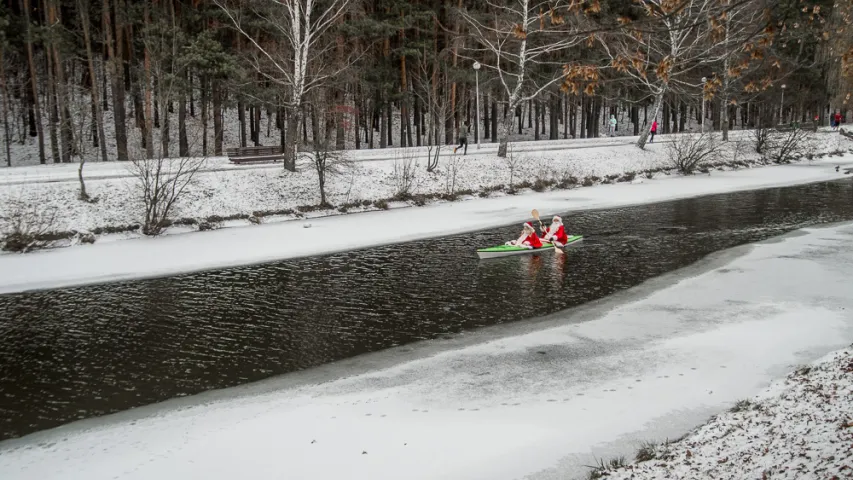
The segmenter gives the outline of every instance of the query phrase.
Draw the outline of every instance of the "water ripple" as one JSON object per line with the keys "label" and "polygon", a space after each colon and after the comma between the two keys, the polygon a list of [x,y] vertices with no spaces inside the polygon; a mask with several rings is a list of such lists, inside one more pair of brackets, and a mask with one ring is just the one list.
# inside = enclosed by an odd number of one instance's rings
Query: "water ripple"
{"label": "water ripple", "polygon": [[585,243],[562,257],[550,253],[480,262],[473,253],[476,246],[495,244],[517,236],[517,225],[431,240],[311,258],[158,279],[0,296],[0,440],[77,420],[198,392],[249,382],[419,340],[437,338],[480,327],[541,316],[597,299],[689,264],[710,253],[812,225],[853,219],[853,188],[849,181],[740,193],[628,208],[563,215],[571,231],[587,235]]}

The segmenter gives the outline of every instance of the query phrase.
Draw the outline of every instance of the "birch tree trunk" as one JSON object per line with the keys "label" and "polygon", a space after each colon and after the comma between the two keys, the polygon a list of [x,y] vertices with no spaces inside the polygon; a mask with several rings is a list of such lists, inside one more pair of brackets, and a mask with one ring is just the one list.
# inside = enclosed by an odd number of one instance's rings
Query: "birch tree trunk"
{"label": "birch tree trunk", "polygon": [[[654,104],[652,110],[652,122],[656,119],[660,111],[666,91],[666,86],[664,86],[655,96]],[[650,125],[646,125],[643,129],[642,133],[639,138],[636,145],[639,149],[644,149],[648,141],[650,134]]]}

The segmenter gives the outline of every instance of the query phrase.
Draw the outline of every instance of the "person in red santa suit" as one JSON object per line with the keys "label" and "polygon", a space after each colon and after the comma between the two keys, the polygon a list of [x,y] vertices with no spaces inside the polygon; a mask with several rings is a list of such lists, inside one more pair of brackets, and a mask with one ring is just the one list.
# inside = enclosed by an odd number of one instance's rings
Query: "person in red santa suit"
{"label": "person in red santa suit", "polygon": [[508,245],[513,245],[528,248],[528,249],[541,248],[542,244],[540,239],[537,235],[534,228],[531,223],[528,222],[523,225],[523,230],[520,236],[517,240],[513,240],[506,243]]}
{"label": "person in red santa suit", "polygon": [[552,243],[558,247],[562,247],[566,245],[568,238],[561,217],[554,215],[551,225],[543,231],[544,234],[542,238],[544,241]]}

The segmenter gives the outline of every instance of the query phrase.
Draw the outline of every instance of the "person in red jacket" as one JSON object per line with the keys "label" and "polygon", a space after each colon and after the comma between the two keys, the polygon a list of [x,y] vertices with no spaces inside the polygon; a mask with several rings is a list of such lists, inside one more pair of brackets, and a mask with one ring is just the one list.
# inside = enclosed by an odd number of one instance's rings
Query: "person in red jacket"
{"label": "person in red jacket", "polygon": [[652,143],[657,132],[658,125],[656,120],[653,120],[653,122],[651,126],[650,133],[651,138],[650,139],[650,143]]}
{"label": "person in red jacket", "polygon": [[561,217],[554,215],[551,225],[543,232],[544,234],[542,238],[544,241],[552,243],[558,247],[562,247],[566,245],[568,238]]}
{"label": "person in red jacket", "polygon": [[839,129],[841,124],[842,116],[840,112],[836,112],[834,116],[834,125],[835,129]]}
{"label": "person in red jacket", "polygon": [[519,239],[506,242],[506,245],[513,245],[530,249],[541,248],[542,244],[540,239],[536,234],[535,230],[531,223],[528,222],[524,224],[522,232]]}

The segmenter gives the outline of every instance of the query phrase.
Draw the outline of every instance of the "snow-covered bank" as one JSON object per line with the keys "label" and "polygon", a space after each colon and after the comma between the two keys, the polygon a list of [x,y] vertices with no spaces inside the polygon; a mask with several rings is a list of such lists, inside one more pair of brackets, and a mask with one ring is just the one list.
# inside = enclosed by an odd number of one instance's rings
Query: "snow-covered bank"
{"label": "snow-covered bank", "polygon": [[[617,184],[516,196],[507,196],[358,214],[270,224],[167,236],[162,238],[140,238],[31,253],[0,255],[0,293],[59,287],[169,275],[200,270],[251,264],[461,233],[528,220],[531,209],[536,208],[545,214],[631,205],[736,191],[785,186],[847,178],[827,163],[813,163],[724,172],[690,177],[669,177],[638,184]],[[833,163],[853,164],[853,158],[849,154]],[[571,229],[570,215],[566,220]]]}
{"label": "snow-covered bank", "polygon": [[[495,146],[484,147],[485,154],[442,158],[436,171],[426,172],[426,149],[398,150],[389,157],[389,152],[363,151],[349,153],[356,162],[336,175],[327,176],[327,202],[339,208],[317,210],[320,200],[316,173],[307,160],[301,161],[298,173],[284,173],[281,168],[231,168],[225,159],[213,159],[187,188],[170,213],[169,218],[191,224],[205,224],[205,230],[222,226],[249,226],[251,215],[266,223],[286,221],[305,216],[324,216],[381,209],[387,205],[402,206],[437,202],[434,197],[461,194],[503,195],[510,182],[515,186],[540,184],[540,190],[559,183],[564,188],[578,183],[592,185],[606,181],[628,180],[645,171],[669,168],[666,145],[657,143],[642,151],[629,144],[613,145],[611,138],[563,142],[543,142],[520,144],[513,167],[495,155]],[[70,232],[124,231],[141,223],[145,213],[139,181],[128,174],[127,165],[95,164],[94,178],[86,182],[88,195],[99,198],[97,203],[81,202],[73,166],[24,167],[0,172],[0,237],[11,231],[16,217],[26,216],[26,209],[36,206],[49,218],[35,218],[23,223],[39,224],[40,229],[61,238]],[[748,140],[748,131],[732,136],[742,140],[724,143],[714,161],[723,169],[761,164],[761,159]],[[846,151],[853,143],[837,134],[822,132],[809,137],[807,151],[812,154]],[[407,182],[402,182],[402,164],[411,160],[414,166]],[[816,161],[834,165],[838,157]],[[390,202],[390,198],[412,198],[405,202]],[[188,229],[172,229],[171,233],[179,233]],[[142,235],[137,231],[127,236],[137,237]]]}
{"label": "snow-covered bank", "polygon": [[721,478],[790,479],[821,478],[832,479],[853,478],[853,358],[852,346],[827,356],[813,365],[801,367],[753,399],[740,402],[732,411],[721,414],[679,442],[647,449],[644,453],[656,458],[607,472],[607,478],[613,480],[648,480]]}
{"label": "snow-covered bank", "polygon": [[853,271],[853,224],[844,224],[717,254],[701,263],[597,303],[535,321],[482,330],[447,341],[435,341],[361,357],[251,386],[178,400],[79,423],[0,444],[0,479],[122,479],[235,478],[352,479],[581,479],[597,458],[631,454],[643,440],[674,438],[761,389],[796,366],[848,345],[853,337],[853,302],[848,281]]}

